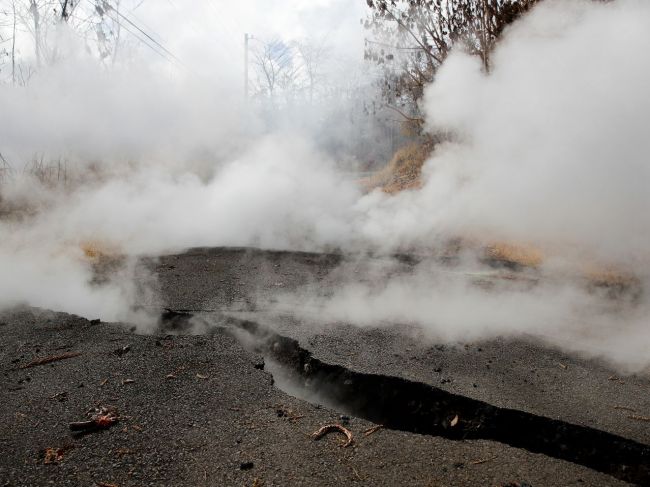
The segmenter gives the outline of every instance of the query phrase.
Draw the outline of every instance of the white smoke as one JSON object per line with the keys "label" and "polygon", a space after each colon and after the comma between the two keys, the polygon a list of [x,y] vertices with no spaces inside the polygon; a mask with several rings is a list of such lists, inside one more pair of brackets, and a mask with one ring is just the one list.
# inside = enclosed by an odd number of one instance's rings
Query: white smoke
{"label": "white smoke", "polygon": [[[482,72],[480,61],[460,52],[453,53],[427,91],[424,107],[430,129],[454,132],[456,141],[439,146],[424,168],[424,188],[389,196],[377,191],[363,196],[353,180],[337,171],[337,163],[319,152],[298,127],[265,137],[256,133],[256,122],[234,98],[236,76],[227,76],[214,86],[204,80],[159,77],[158,65],[119,77],[90,69],[55,67],[46,80],[24,89],[0,88],[0,100],[8,115],[0,124],[6,151],[23,156],[31,151],[62,152],[97,176],[67,192],[19,179],[2,187],[3,204],[30,209],[23,217],[0,220],[0,263],[6,271],[0,279],[0,308],[21,302],[110,319],[131,319],[133,278],[89,285],[93,274],[82,249],[89,241],[128,256],[161,254],[194,246],[250,245],[259,247],[310,250],[330,249],[428,252],[451,237],[535,243],[548,256],[536,286],[506,286],[490,292],[473,284],[477,261],[472,257],[454,274],[426,262],[409,276],[395,277],[376,287],[350,282],[326,300],[315,299],[325,318],[363,324],[398,321],[421,324],[437,339],[457,341],[530,333],[567,348],[605,357],[632,368],[643,368],[650,362],[644,295],[636,305],[622,310],[587,289],[566,267],[568,261],[601,260],[625,271],[632,270],[643,285],[649,276],[646,246],[650,232],[648,184],[650,140],[645,133],[650,123],[650,59],[644,51],[650,43],[650,5],[639,0],[602,2],[548,0],[510,28],[494,52],[489,75]],[[302,312],[294,301],[292,312]]]}
{"label": "white smoke", "polygon": [[[650,218],[643,209],[650,207],[650,193],[646,190],[650,177],[650,138],[646,137],[650,119],[650,99],[645,92],[650,80],[650,60],[644,50],[650,43],[650,33],[646,28],[650,15],[650,3],[633,0],[624,0],[608,3],[581,1],[547,1],[512,27],[494,53],[490,75],[482,74],[479,61],[457,52],[450,57],[427,92],[425,107],[431,127],[442,127],[460,134],[464,141],[429,163],[430,186],[440,179],[463,181],[446,205],[442,222],[460,233],[465,229],[489,231],[510,239],[572,245],[598,252],[601,257],[625,261],[647,258],[647,243],[650,238]],[[448,164],[447,159],[463,161]]]}
{"label": "white smoke", "polygon": [[[169,49],[163,57],[153,52],[154,40],[142,44],[129,35],[125,19],[118,62],[109,68],[99,62],[79,38],[63,25],[51,29],[43,42],[60,53],[57,62],[41,66],[26,85],[0,85],[0,238],[0,308],[25,303],[111,320],[143,321],[133,306],[142,305],[133,258],[204,245],[253,245],[282,248],[320,247],[346,237],[345,213],[360,195],[353,181],[343,181],[330,158],[319,153],[304,136],[301,125],[324,115],[310,112],[283,133],[268,135],[252,104],[245,103],[243,88],[243,32],[253,33],[258,44],[272,38],[301,39],[309,35],[338,51],[335,62],[318,59],[320,83],[336,79],[340,71],[357,72],[362,60],[362,41],[356,16],[361,11],[342,1],[308,2],[277,0],[269,11],[267,2],[233,5],[227,18],[221,17],[211,2],[144,3],[134,12],[125,1],[123,12]],[[107,282],[95,282],[97,256],[125,257],[128,264]],[[339,23],[343,11],[355,17]],[[29,38],[19,38],[27,50]]]}
{"label": "white smoke", "polygon": [[598,262],[621,273],[632,272],[639,281],[631,281],[631,295],[650,284],[650,271],[647,244],[650,240],[650,191],[650,139],[646,133],[650,123],[650,60],[645,51],[650,42],[650,3],[633,0],[604,2],[546,1],[510,28],[494,52],[489,74],[483,72],[480,60],[459,51],[452,54],[427,90],[424,103],[429,129],[454,133],[456,141],[439,146],[425,166],[426,181],[422,190],[385,198],[375,193],[362,199],[354,209],[361,212],[358,227],[365,238],[387,249],[430,243],[453,236],[486,241],[532,242],[544,251],[546,261],[533,277],[536,284],[499,275],[489,277],[498,287],[487,290],[476,282],[481,269],[475,259],[464,260],[456,271],[425,262],[410,275],[384,278],[372,286],[353,282],[338,286],[327,299],[313,298],[314,294],[280,300],[280,311],[305,304],[300,316],[370,325],[381,323],[415,323],[424,327],[436,340],[465,341],[501,336],[532,335],[565,348],[606,358],[627,369],[638,370],[650,364],[647,295],[637,295],[635,303],[612,301],[590,287],[583,271]]}

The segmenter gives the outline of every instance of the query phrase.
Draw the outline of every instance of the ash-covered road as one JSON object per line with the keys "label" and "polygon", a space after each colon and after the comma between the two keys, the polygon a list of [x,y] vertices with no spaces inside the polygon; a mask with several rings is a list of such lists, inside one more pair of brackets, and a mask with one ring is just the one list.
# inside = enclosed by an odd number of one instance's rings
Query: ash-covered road
{"label": "ash-covered road", "polygon": [[[263,486],[302,485],[541,486],[574,485],[606,486],[627,484],[598,470],[490,440],[457,440],[384,428],[366,437],[363,433],[374,424],[351,416],[348,426],[356,438],[353,446],[342,449],[336,433],[315,442],[309,435],[328,422],[348,422],[340,412],[300,400],[274,387],[268,364],[262,369],[263,358],[234,338],[222,311],[245,310],[228,316],[247,318],[280,335],[293,339],[317,360],[358,373],[379,374],[428,385],[500,408],[507,408],[608,433],[642,445],[650,443],[650,400],[647,393],[650,383],[646,376],[624,376],[598,361],[580,359],[528,342],[499,340],[454,347],[434,343],[412,327],[359,328],[344,324],[308,323],[262,309],[258,304],[281,289],[292,290],[316,281],[336,285],[336,270],[346,265],[363,266],[359,261],[348,262],[340,256],[233,249],[196,249],[181,255],[165,257],[151,264],[158,275],[160,302],[143,303],[152,307],[190,310],[209,333],[201,336],[136,335],[126,326],[91,322],[81,318],[41,310],[21,309],[3,313],[0,319],[2,382],[0,440],[4,446],[0,461],[1,485],[148,485]],[[108,429],[76,438],[69,430],[68,423],[85,419],[88,410],[98,405],[114,406],[121,420]],[[73,351],[82,355],[26,368],[37,358],[60,355]]]}

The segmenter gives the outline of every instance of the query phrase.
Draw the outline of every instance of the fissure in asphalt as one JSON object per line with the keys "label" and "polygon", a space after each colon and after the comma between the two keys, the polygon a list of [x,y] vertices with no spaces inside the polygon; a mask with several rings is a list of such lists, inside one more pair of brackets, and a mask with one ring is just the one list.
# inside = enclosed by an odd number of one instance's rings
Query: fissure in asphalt
{"label": "fissure in asphalt", "polygon": [[[246,347],[263,356],[269,365],[266,370],[273,374],[276,386],[292,396],[329,407],[345,414],[365,419],[391,429],[420,434],[439,436],[454,440],[490,440],[581,465],[636,485],[650,486],[650,446],[600,430],[522,411],[498,407],[485,402],[449,392],[427,384],[387,375],[359,373],[339,365],[328,364],[314,357],[295,340],[281,335],[256,322],[224,316],[219,313],[217,326],[226,328]],[[187,327],[196,315],[186,311],[166,310],[160,320],[164,326],[180,331]]]}

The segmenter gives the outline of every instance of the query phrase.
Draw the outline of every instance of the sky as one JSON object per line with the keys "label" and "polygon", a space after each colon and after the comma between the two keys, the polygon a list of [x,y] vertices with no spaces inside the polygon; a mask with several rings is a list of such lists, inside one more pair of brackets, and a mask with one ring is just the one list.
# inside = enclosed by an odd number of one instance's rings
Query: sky
{"label": "sky", "polygon": [[364,31],[360,23],[367,9],[363,0],[248,0],[244,2],[232,2],[224,0],[146,0],[133,13],[134,18],[149,27],[149,31],[186,64],[204,74],[210,74],[221,70],[219,64],[224,62],[241,65],[243,70],[243,39],[245,32],[257,39],[250,42],[262,42],[277,38],[287,41],[307,38],[326,41],[339,56],[362,57]]}
{"label": "sky", "polygon": [[[255,37],[254,44],[276,39],[287,41],[306,39],[326,43],[338,57],[360,60],[363,55],[363,40],[365,33],[359,22],[366,14],[367,8],[364,0],[249,0],[238,2],[223,0],[121,0],[120,12],[176,56],[192,73],[210,77],[240,77],[243,70],[243,40],[245,32]],[[123,31],[122,55],[137,52],[136,59],[157,64],[168,70],[173,70],[165,60],[132,35]],[[95,41],[92,25],[84,22],[94,10],[93,0],[79,0],[70,23],[78,26],[73,37],[82,37],[84,29],[92,45]],[[34,52],[29,15],[25,14],[25,25],[17,24],[17,58],[34,59]],[[0,0],[0,11],[7,16],[0,23],[0,33],[3,40],[12,36],[11,5],[10,0]],[[17,10],[27,12],[29,0],[17,0]],[[131,31],[135,28],[123,21],[124,28]],[[49,36],[57,35],[53,29],[49,29]],[[43,13],[50,8],[43,5]],[[3,71],[9,69],[6,62]],[[51,38],[48,44],[55,45]]]}

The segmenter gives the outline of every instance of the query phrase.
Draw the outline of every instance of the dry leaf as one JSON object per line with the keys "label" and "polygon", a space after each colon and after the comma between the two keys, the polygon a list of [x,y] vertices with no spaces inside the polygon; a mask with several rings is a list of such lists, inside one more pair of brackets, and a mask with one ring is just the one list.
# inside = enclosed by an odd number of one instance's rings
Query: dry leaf
{"label": "dry leaf", "polygon": [[460,416],[456,415],[455,416],[452,420],[450,424],[451,427],[453,427],[457,425],[459,421],[459,417]]}
{"label": "dry leaf", "polygon": [[64,450],[60,448],[46,448],[45,453],[44,464],[52,464],[57,463],[63,460],[64,454]]}

